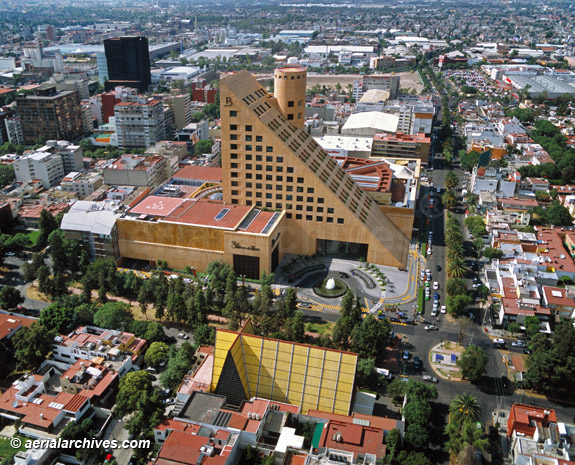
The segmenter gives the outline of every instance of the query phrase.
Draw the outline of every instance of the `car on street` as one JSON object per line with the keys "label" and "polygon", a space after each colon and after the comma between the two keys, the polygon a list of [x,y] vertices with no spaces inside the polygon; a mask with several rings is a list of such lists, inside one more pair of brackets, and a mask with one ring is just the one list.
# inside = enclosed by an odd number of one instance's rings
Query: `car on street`
{"label": "car on street", "polygon": [[413,360],[414,366],[416,369],[420,369],[423,365],[423,363],[419,357],[417,356],[415,356]]}
{"label": "car on street", "polygon": [[437,272],[441,271],[441,266],[440,265],[436,265],[436,271],[439,271]]}
{"label": "car on street", "polygon": [[436,290],[440,289],[439,288],[439,283],[436,281],[434,281],[433,285],[433,289]]}
{"label": "car on street", "polygon": [[349,274],[344,272],[339,272],[339,277],[344,279],[349,278]]}
{"label": "car on street", "polygon": [[409,352],[410,351],[406,350],[403,352],[402,359],[406,361],[409,360],[410,356]]}
{"label": "car on street", "polygon": [[438,383],[438,379],[435,377],[428,375],[423,375],[422,380],[425,381],[434,383]]}
{"label": "car on street", "polygon": [[181,339],[189,339],[189,335],[183,333],[179,333],[177,337]]}
{"label": "car on street", "polygon": [[430,300],[430,295],[431,294],[427,293],[425,295],[425,300],[428,301]]}
{"label": "car on street", "polygon": [[430,282],[428,281],[427,280],[424,284],[425,287],[428,288],[430,287]]}
{"label": "car on street", "polygon": [[410,382],[409,381],[409,378],[407,377],[402,377],[400,378],[401,382],[406,383]]}
{"label": "car on street", "polygon": [[435,331],[439,329],[437,326],[433,325],[426,325],[424,329],[427,331]]}
{"label": "car on street", "polygon": [[447,306],[443,305],[442,304],[440,312],[443,314],[447,313],[446,312],[446,307]]}
{"label": "car on street", "polygon": [[434,317],[436,317],[438,315],[438,311],[437,307],[434,307],[431,312],[431,316]]}
{"label": "car on street", "polygon": [[434,300],[439,300],[439,295],[436,291],[434,294]]}
{"label": "car on street", "polygon": [[525,342],[521,341],[515,341],[511,343],[512,347],[525,348],[526,346]]}
{"label": "car on street", "polygon": [[501,338],[497,338],[493,340],[493,345],[495,348],[499,348],[503,349],[506,348],[506,344],[505,341]]}

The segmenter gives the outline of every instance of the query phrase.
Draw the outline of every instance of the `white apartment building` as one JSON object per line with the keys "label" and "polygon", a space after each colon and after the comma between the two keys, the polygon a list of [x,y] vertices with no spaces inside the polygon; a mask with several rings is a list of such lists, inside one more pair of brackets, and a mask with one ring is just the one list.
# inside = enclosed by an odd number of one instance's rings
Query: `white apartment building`
{"label": "white apartment building", "polygon": [[135,147],[143,147],[147,148],[166,138],[165,129],[164,111],[161,100],[149,98],[142,96],[138,96],[131,101],[124,101],[119,103],[114,107],[114,111],[118,144],[120,148]]}
{"label": "white apartment building", "polygon": [[63,191],[77,194],[78,198],[82,199],[86,197],[103,185],[103,179],[102,175],[98,173],[82,174],[78,172],[71,172],[63,178],[60,186]]}
{"label": "white apartment building", "polygon": [[35,179],[41,181],[44,188],[48,189],[59,184],[63,177],[65,172],[61,156],[50,153],[37,152],[29,155],[24,156],[17,160],[13,163],[16,180],[20,182],[27,182]]}
{"label": "white apartment building", "polygon": [[8,141],[15,145],[24,145],[24,140],[21,121],[20,116],[13,116],[5,119],[4,121],[7,133]]}

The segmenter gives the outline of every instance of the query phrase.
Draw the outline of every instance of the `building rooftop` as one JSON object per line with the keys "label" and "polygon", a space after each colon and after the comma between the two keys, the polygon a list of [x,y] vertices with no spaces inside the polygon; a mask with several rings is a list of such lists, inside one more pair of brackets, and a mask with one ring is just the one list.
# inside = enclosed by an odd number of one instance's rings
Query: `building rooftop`
{"label": "building rooftop", "polygon": [[172,178],[177,179],[200,180],[206,182],[217,182],[221,183],[223,178],[223,173],[221,167],[207,167],[201,166],[187,165],[182,168],[175,173]]}
{"label": "building rooftop", "polygon": [[115,202],[105,201],[107,202],[77,201],[64,216],[61,225],[61,229],[65,230],[90,232],[96,234],[110,235],[115,225],[116,218],[120,216],[119,205]]}
{"label": "building rooftop", "polygon": [[178,464],[195,465],[224,465],[231,451],[231,447],[227,445],[221,446],[216,446],[214,441],[206,437],[175,430],[170,433],[161,448],[155,461],[156,465],[174,465]]}
{"label": "building rooftop", "polygon": [[166,217],[185,200],[177,197],[167,197],[151,195],[147,197],[141,202],[131,209],[130,213],[142,215],[151,215],[157,217]]}
{"label": "building rooftop", "polygon": [[23,327],[29,327],[37,320],[21,316],[16,316],[5,313],[0,313],[0,341],[7,337],[11,337],[16,331]]}
{"label": "building rooftop", "polygon": [[369,426],[340,422],[336,420],[329,420],[324,426],[319,445],[321,447],[346,451],[356,454],[373,454],[380,458],[385,455],[386,447],[384,444],[384,433],[383,429],[376,428]]}
{"label": "building rooftop", "polygon": [[342,133],[347,130],[354,130],[366,128],[392,133],[396,133],[399,121],[399,116],[391,114],[379,112],[363,112],[361,113],[357,113],[350,115],[350,116],[342,128]]}

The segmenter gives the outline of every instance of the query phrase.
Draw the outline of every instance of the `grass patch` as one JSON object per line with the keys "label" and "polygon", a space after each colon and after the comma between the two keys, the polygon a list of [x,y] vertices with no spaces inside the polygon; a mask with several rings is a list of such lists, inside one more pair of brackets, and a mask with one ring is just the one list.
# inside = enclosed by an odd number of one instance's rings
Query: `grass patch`
{"label": "grass patch", "polygon": [[10,444],[10,438],[0,437],[0,458],[5,459],[7,458],[11,459],[17,452],[26,450],[25,444],[26,438],[20,435],[16,434],[15,433],[14,437],[19,437],[22,441],[21,445],[18,449],[14,449]]}
{"label": "grass patch", "polygon": [[425,257],[427,257],[427,242],[422,242],[422,247],[421,245],[422,251],[422,255]]}
{"label": "grass patch", "polygon": [[31,231],[26,234],[30,243],[32,248],[34,248],[37,244],[38,240],[40,236],[40,231],[38,230],[33,230],[35,231]]}
{"label": "grass patch", "polygon": [[418,293],[417,302],[418,300],[418,313],[421,314],[423,313],[424,307],[424,288],[419,288]]}
{"label": "grass patch", "polygon": [[305,331],[307,332],[321,334],[319,335],[327,334],[331,334],[333,326],[333,324],[329,322],[325,321],[321,321],[319,322],[309,322],[305,324]]}

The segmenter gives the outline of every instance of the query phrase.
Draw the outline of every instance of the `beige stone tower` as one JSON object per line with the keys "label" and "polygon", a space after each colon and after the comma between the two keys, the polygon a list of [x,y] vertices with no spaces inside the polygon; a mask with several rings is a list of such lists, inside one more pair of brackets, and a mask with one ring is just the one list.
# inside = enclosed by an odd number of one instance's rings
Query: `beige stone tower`
{"label": "beige stone tower", "polygon": [[365,255],[369,262],[404,268],[408,259],[411,230],[403,231],[351,177],[303,129],[305,102],[305,68],[282,68],[275,71],[275,97],[271,96],[246,70],[225,76],[220,82],[222,137],[223,196],[225,202],[234,205],[254,206],[258,209],[285,211],[286,229],[272,241],[275,246],[279,241],[279,260],[286,254],[309,255],[319,252]]}
{"label": "beige stone tower", "polygon": [[282,111],[289,123],[301,129],[304,127],[305,115],[306,82],[307,72],[306,68],[296,65],[287,65],[284,67],[277,68],[274,73],[274,94]]}

